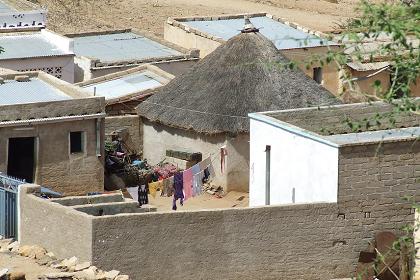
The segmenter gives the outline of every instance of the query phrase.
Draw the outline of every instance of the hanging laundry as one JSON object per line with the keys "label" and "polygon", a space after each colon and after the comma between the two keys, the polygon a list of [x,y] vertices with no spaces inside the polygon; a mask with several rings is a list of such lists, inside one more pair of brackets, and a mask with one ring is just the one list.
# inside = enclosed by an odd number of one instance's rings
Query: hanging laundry
{"label": "hanging laundry", "polygon": [[215,177],[215,173],[213,165],[211,159],[211,157],[209,156],[201,162],[199,163],[200,165],[201,170],[203,170],[204,171],[207,167],[209,172],[212,177]]}
{"label": "hanging laundry", "polygon": [[147,190],[146,185],[140,185],[142,186],[138,187],[138,201],[140,206],[145,205],[143,204],[148,204],[148,188]]}
{"label": "hanging laundry", "polygon": [[221,160],[220,164],[221,170],[221,174],[225,174],[224,173],[226,169],[227,155],[228,155],[226,147],[224,146],[225,147],[221,147],[220,152],[220,160]]}
{"label": "hanging laundry", "polygon": [[149,194],[154,197],[156,196],[157,191],[162,189],[162,181],[156,181],[158,182],[153,182],[149,183],[148,188],[149,186]]}
{"label": "hanging laundry", "polygon": [[183,173],[181,172],[177,172],[174,176],[174,192],[173,205],[172,209],[175,210],[177,210],[176,200],[180,199],[180,204],[183,205],[184,198],[183,189]]}
{"label": "hanging laundry", "polygon": [[201,172],[200,166],[199,164],[195,164],[195,165],[191,167],[192,172],[193,176],[192,185],[192,196],[194,197],[200,194],[201,192],[202,183],[201,178],[202,170]]}
{"label": "hanging laundry", "polygon": [[139,187],[137,186],[135,187],[131,187],[127,188],[128,193],[129,193],[133,200],[138,201],[138,189]]}
{"label": "hanging laundry", "polygon": [[184,201],[192,197],[193,179],[193,173],[191,168],[186,170],[183,173],[183,185],[184,197]]}
{"label": "hanging laundry", "polygon": [[165,196],[169,197],[173,195],[174,193],[174,178],[173,176],[169,178],[163,180],[161,196]]}

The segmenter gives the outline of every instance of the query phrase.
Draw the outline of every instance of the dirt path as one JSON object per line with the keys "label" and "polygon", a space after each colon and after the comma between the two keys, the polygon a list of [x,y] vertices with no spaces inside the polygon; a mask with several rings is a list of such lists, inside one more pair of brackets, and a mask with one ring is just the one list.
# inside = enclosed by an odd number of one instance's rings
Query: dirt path
{"label": "dirt path", "polygon": [[338,5],[325,0],[122,0],[118,1],[104,0],[36,0],[49,10],[48,21],[49,28],[61,33],[67,33],[97,30],[106,30],[132,27],[150,31],[158,35],[162,35],[164,23],[168,17],[173,17],[207,15],[253,12],[267,12],[298,23],[304,26],[322,31],[332,30],[336,23],[342,21],[353,14],[356,0],[338,0]]}
{"label": "dirt path", "polygon": [[0,252],[0,269],[6,268],[9,269],[9,272],[21,272],[25,273],[26,280],[37,280],[39,276],[48,273],[56,273],[61,271],[44,266],[39,265],[32,259],[24,257],[10,253],[6,253]]}

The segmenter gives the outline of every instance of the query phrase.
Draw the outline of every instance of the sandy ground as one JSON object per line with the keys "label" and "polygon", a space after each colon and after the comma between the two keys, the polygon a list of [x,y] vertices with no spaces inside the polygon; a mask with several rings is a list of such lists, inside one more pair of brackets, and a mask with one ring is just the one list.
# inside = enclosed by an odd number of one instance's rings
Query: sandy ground
{"label": "sandy ground", "polygon": [[1,252],[0,255],[0,269],[6,268],[9,269],[9,272],[21,272],[25,273],[26,280],[37,280],[38,276],[48,273],[56,273],[61,271],[47,267],[38,265],[33,259],[27,258],[17,255],[9,253],[5,253]]}
{"label": "sandy ground", "polygon": [[[248,207],[249,203],[249,194],[245,193],[237,192],[233,191],[228,193],[227,195],[221,198],[205,193],[201,195],[194,198],[191,198],[184,202],[184,206],[180,206],[178,201],[177,205],[179,210],[203,210],[208,209],[227,208],[231,208]],[[172,211],[172,197],[161,197],[158,195],[154,198],[149,195],[149,203],[152,205],[157,207],[158,212],[163,211]]]}
{"label": "sandy ground", "polygon": [[[103,30],[132,27],[150,31],[161,36],[163,32],[163,24],[168,17],[207,15],[254,12],[266,12],[280,16],[288,20],[296,22],[304,26],[322,31],[331,31],[337,23],[343,21],[347,18],[355,15],[354,9],[358,0],[121,0],[117,1],[111,0],[31,0],[49,9],[48,27],[60,33],[68,33],[84,31]],[[336,1],[339,3],[331,3]]]}

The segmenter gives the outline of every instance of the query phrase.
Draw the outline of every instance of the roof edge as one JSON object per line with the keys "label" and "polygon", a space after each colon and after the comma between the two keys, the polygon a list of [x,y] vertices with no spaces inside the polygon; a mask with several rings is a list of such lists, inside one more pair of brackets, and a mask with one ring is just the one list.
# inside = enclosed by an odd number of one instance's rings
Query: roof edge
{"label": "roof edge", "polygon": [[326,139],[322,136],[294,125],[274,118],[264,114],[265,113],[249,113],[248,115],[250,119],[264,123],[289,132],[303,137],[335,148],[339,148],[340,145]]}
{"label": "roof edge", "polygon": [[328,34],[323,32],[311,29],[307,27],[301,25],[295,22],[288,21],[281,17],[264,12],[257,13],[242,13],[238,14],[218,15],[214,16],[194,17],[184,17],[168,18],[165,24],[167,24],[184,29],[186,32],[193,33],[198,36],[214,40],[221,43],[226,42],[221,38],[217,37],[205,32],[200,31],[185,24],[185,22],[196,21],[202,21],[206,20],[211,21],[231,19],[243,19],[245,15],[251,18],[264,16],[286,25],[293,28],[304,32],[308,34],[317,36],[323,39],[328,39]]}

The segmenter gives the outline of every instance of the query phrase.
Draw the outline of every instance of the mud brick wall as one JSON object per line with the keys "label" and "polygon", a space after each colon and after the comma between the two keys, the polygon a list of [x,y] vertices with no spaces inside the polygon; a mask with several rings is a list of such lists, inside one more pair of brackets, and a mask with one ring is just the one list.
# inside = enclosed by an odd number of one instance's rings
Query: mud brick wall
{"label": "mud brick wall", "polygon": [[[339,210],[351,226],[351,239],[370,241],[373,233],[382,230],[389,230],[403,234],[398,229],[414,222],[414,213],[412,207],[415,202],[405,200],[406,195],[419,203],[420,199],[420,142],[416,141],[403,142],[346,147],[340,149],[339,156],[339,179],[338,200]],[[366,243],[354,243],[349,245],[353,253],[354,266],[356,264],[358,253],[366,248]]]}
{"label": "mud brick wall", "polygon": [[[387,129],[416,126],[420,125],[420,116],[415,114],[401,113],[390,115],[394,107],[388,104],[379,102],[369,104],[363,103],[317,108],[295,109],[272,113],[268,115],[279,120],[292,124],[298,127],[324,135],[348,133],[354,132],[347,123],[347,120],[354,124],[363,124],[367,120],[371,123],[367,129],[364,125],[360,128],[362,131],[383,129]],[[379,114],[382,118],[379,126],[375,121],[375,116]],[[395,124],[391,123],[391,118],[395,119]]]}
{"label": "mud brick wall", "polygon": [[126,115],[122,116],[110,116],[105,118],[105,135],[109,135],[113,132],[122,129],[128,129],[129,134],[128,145],[134,149],[139,153],[142,151],[142,139],[143,135],[142,131],[141,118],[136,115]]}

